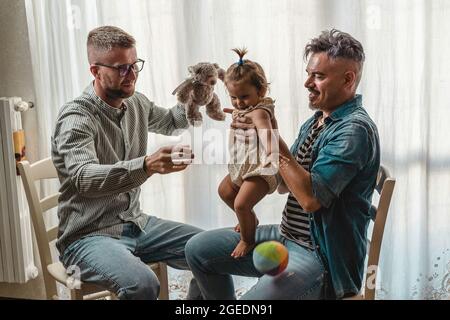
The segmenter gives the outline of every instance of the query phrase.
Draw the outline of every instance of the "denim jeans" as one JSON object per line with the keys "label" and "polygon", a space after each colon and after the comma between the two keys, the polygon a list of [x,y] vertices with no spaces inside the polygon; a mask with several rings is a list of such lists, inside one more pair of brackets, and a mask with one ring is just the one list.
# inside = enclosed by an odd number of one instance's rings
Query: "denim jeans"
{"label": "denim jeans", "polygon": [[319,299],[324,298],[324,289],[326,278],[326,272],[321,259],[317,251],[308,249],[280,235],[277,225],[265,225],[257,227],[256,234],[256,243],[273,240],[283,243],[289,251],[289,262],[285,271],[279,275],[274,277],[262,274],[255,269],[251,253],[240,259],[235,259],[230,255],[240,239],[240,234],[229,228],[207,231],[197,234],[189,240],[186,246],[186,259],[205,299],[222,299],[227,300],[236,299],[232,275],[236,275],[252,277],[259,277],[258,282],[240,299],[253,300],[274,300],[281,299],[285,300],[298,299]]}
{"label": "denim jeans", "polygon": [[[125,224],[121,237],[118,239],[103,235],[88,236],[74,242],[66,249],[61,258],[64,267],[75,266],[79,268],[81,281],[95,284],[115,293],[119,299],[156,299],[159,294],[159,282],[155,274],[146,264],[151,262],[164,261],[170,266],[179,269],[188,269],[185,257],[185,243],[194,235],[202,230],[189,225],[157,218],[152,216],[145,227],[143,232],[134,224],[130,222]],[[191,283],[187,299],[194,299],[202,297],[194,279]]]}

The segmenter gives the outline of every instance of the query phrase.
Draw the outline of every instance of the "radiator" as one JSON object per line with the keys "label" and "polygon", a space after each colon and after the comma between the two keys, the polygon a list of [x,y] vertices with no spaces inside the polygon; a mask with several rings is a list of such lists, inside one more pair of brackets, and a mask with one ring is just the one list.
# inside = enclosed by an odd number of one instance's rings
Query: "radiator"
{"label": "radiator", "polygon": [[0,98],[0,219],[0,282],[17,283],[24,283],[31,279],[36,278],[38,274],[38,270],[35,265],[33,253],[33,239],[29,212],[26,198],[21,179],[16,170],[16,157],[22,157],[25,149],[14,150],[23,143],[23,133],[22,128],[21,113],[27,109],[28,104],[17,97],[12,98]]}

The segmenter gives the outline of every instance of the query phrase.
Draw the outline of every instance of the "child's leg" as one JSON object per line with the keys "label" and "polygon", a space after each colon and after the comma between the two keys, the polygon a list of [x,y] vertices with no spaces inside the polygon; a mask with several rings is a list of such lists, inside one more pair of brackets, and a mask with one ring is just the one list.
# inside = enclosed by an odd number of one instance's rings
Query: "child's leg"
{"label": "child's leg", "polygon": [[222,200],[233,210],[234,210],[234,202],[237,195],[239,191],[239,187],[232,182],[230,177],[228,174],[222,181],[219,186],[218,191],[218,193]]}
{"label": "child's leg", "polygon": [[[234,211],[234,205],[235,199],[239,191],[239,187],[232,182],[230,177],[228,174],[222,181],[219,186],[218,191],[219,195],[224,202]],[[240,227],[239,222],[235,227],[234,229],[236,232],[240,232]],[[259,222],[255,214],[255,223],[257,226]],[[253,214],[255,213],[252,210]]]}
{"label": "child's leg", "polygon": [[244,181],[234,201],[234,209],[237,215],[239,222],[241,236],[241,240],[233,251],[231,255],[236,258],[244,256],[254,247],[256,224],[256,217],[253,208],[269,191],[269,187],[266,181],[260,177],[251,177]]}

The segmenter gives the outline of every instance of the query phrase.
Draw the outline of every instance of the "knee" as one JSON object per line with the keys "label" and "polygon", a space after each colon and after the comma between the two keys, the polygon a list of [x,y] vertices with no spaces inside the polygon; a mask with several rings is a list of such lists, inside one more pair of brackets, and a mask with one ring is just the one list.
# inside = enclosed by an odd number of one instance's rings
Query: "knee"
{"label": "knee", "polygon": [[233,189],[229,187],[226,183],[222,182],[219,186],[218,189],[218,193],[222,200],[226,202],[227,203],[234,201],[235,195],[235,193]]}
{"label": "knee", "polygon": [[187,262],[191,269],[192,269],[192,267],[196,265],[199,260],[202,260],[202,256],[206,255],[204,242],[202,234],[201,233],[196,235],[189,239],[185,246],[185,255]]}
{"label": "knee", "polygon": [[222,245],[220,234],[217,234],[213,231],[204,231],[192,237],[187,243],[185,247],[185,257],[190,269],[194,271],[197,270],[205,270],[206,266],[217,256],[221,254],[219,252]]}
{"label": "knee", "polygon": [[249,212],[251,212],[252,208],[250,207],[246,201],[240,201],[237,199],[234,204],[234,210],[238,215],[241,214],[246,214]]}
{"label": "knee", "polygon": [[118,290],[117,294],[119,299],[124,300],[157,300],[160,290],[160,284],[158,279],[156,275],[150,270],[144,274],[141,274],[136,277],[134,284],[123,287]]}

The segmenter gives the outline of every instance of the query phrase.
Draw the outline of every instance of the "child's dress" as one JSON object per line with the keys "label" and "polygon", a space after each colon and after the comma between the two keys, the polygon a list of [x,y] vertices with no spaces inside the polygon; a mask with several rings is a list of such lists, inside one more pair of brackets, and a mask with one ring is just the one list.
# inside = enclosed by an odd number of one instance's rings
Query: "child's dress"
{"label": "child's dress", "polygon": [[[270,166],[264,167],[262,162],[266,157],[266,151],[260,144],[259,138],[252,141],[245,142],[237,140],[232,129],[229,139],[230,161],[228,165],[229,174],[232,182],[238,186],[241,186],[244,180],[250,177],[259,176],[265,180],[269,186],[269,193],[273,193],[276,189],[279,183],[279,179],[276,168]],[[243,110],[235,109],[232,114],[233,120],[243,116],[256,109],[265,109],[270,115],[271,120],[274,116],[274,101],[270,98],[266,97],[261,102],[254,106]]]}

